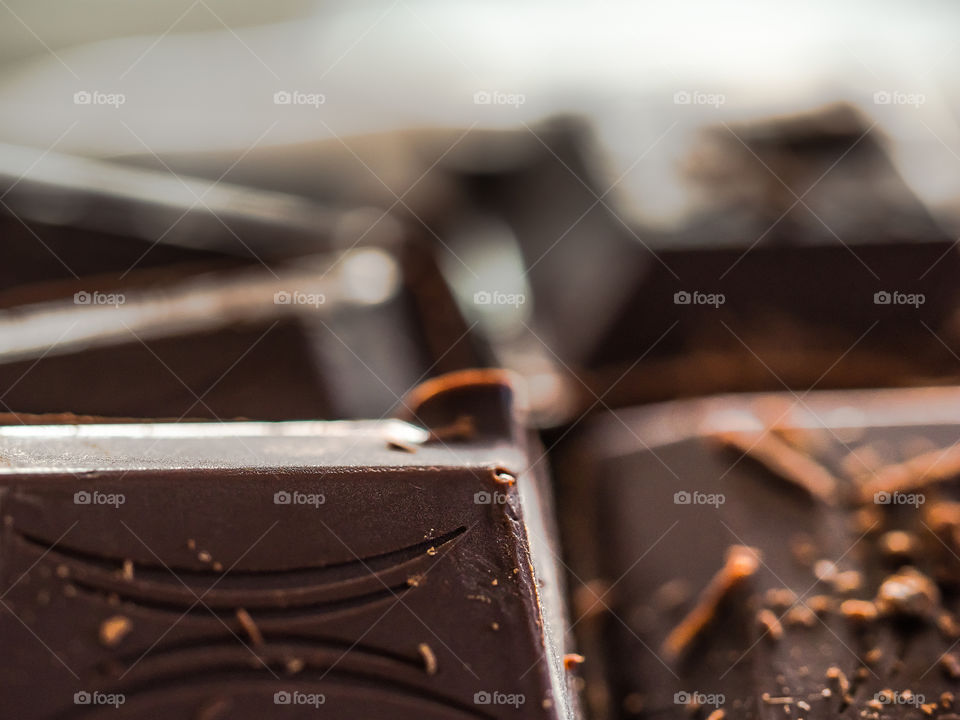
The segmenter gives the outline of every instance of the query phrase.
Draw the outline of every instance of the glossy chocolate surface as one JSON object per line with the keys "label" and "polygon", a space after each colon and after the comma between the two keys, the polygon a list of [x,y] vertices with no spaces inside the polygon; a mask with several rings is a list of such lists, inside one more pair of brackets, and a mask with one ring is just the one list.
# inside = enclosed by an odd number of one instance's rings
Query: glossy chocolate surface
{"label": "glossy chocolate surface", "polygon": [[565,647],[561,591],[547,533],[549,500],[530,465],[529,447],[503,377],[485,377],[466,391],[471,403],[455,402],[463,421],[446,417],[444,395],[462,390],[438,386],[411,400],[408,411],[434,420],[428,429],[400,421],[22,426],[0,428],[3,604],[0,632],[4,648],[4,711],[24,720],[70,717],[297,718],[314,716],[388,718],[574,718],[576,709],[563,666]]}
{"label": "glossy chocolate surface", "polygon": [[953,717],[959,674],[956,655],[958,598],[958,454],[954,446],[960,427],[956,388],[860,392],[729,396],[651,406],[597,419],[561,464],[567,549],[581,586],[575,592],[575,621],[586,654],[601,661],[588,664],[588,696],[598,717],[686,717],[698,704],[704,716],[721,709],[727,718],[808,718]]}

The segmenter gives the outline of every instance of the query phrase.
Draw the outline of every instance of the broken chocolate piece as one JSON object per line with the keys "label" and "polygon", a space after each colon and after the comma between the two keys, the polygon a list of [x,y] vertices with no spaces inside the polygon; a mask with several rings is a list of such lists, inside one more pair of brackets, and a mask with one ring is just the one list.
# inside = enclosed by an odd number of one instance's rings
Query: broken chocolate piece
{"label": "broken chocolate piece", "polygon": [[[572,676],[564,668],[573,649],[568,640],[547,487],[531,464],[540,451],[523,426],[521,408],[504,373],[480,371],[439,379],[407,400],[407,410],[422,426],[396,420],[341,422],[37,425],[0,427],[0,511],[2,535],[0,634],[4,716],[35,720],[101,713],[114,718],[205,717],[230,697],[233,720],[285,716],[283,705],[312,705],[331,717],[427,719],[514,717],[571,719],[578,716]],[[440,442],[427,429],[451,423],[450,410],[475,418],[474,437]],[[392,440],[416,447],[416,453],[398,453],[387,446]],[[495,474],[509,467],[513,484],[498,483]]]}
{"label": "broken chocolate piece", "polygon": [[[940,695],[953,689],[958,609],[960,472],[936,472],[898,484],[875,484],[886,468],[930,467],[931,446],[947,459],[960,429],[960,388],[816,392],[805,395],[734,395],[644,407],[598,417],[560,452],[562,517],[573,576],[602,589],[603,613],[584,613],[574,618],[583,651],[592,660],[584,669],[594,712],[599,718],[680,717],[694,703],[705,713],[722,710],[732,717],[829,719],[904,718],[936,714]],[[724,554],[745,546],[758,548],[749,581],[717,591],[730,566]],[[673,608],[657,600],[659,588],[679,583],[694,588],[694,597]],[[880,461],[870,472],[850,460],[868,446]],[[811,492],[810,471],[829,480],[829,493]],[[784,409],[772,422],[760,409],[778,401]],[[794,439],[790,446],[768,443],[771,434]]]}
{"label": "broken chocolate piece", "polygon": [[[85,280],[29,294],[28,301],[0,311],[0,410],[21,413],[71,413],[121,417],[285,420],[373,417],[388,415],[417,380],[448,370],[483,364],[480,350],[463,322],[446,310],[431,315],[419,312],[424,291],[431,297],[444,290],[436,268],[411,245],[398,242],[397,254],[386,248],[362,247],[342,254],[303,258],[272,271],[262,268],[226,270],[171,282],[141,285],[133,274],[127,283],[104,289]],[[424,263],[407,275],[416,255]]]}

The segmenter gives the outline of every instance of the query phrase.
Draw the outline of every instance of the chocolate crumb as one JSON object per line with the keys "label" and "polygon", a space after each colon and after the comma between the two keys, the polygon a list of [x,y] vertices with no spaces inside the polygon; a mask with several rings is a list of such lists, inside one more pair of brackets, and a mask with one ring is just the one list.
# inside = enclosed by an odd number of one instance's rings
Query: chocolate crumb
{"label": "chocolate crumb", "polygon": [[804,604],[812,611],[819,616],[825,615],[833,610],[836,604],[834,599],[827,595],[815,595],[806,600]]}
{"label": "chocolate crumb", "polygon": [[838,571],[836,564],[833,561],[822,559],[816,562],[813,567],[814,576],[819,580],[829,582],[837,575]]}
{"label": "chocolate crumb", "polygon": [[796,605],[789,610],[784,617],[786,624],[791,626],[810,627],[814,627],[817,623],[816,615],[809,608],[804,605]]}
{"label": "chocolate crumb", "polygon": [[420,643],[418,646],[418,650],[424,662],[424,667],[427,675],[435,675],[437,671],[437,662],[436,657],[431,648],[425,643]]}
{"label": "chocolate crumb", "polygon": [[697,603],[685,617],[669,634],[663,644],[662,649],[669,661],[676,661],[683,655],[693,642],[715,618],[717,606],[730,592],[748,578],[755,574],[759,566],[759,553],[757,549],[739,545],[735,545],[728,548],[724,565],[714,576],[703,591]]}
{"label": "chocolate crumb", "polygon": [[947,611],[943,611],[937,617],[937,626],[940,631],[948,640],[952,641],[960,639],[960,626],[953,615]]}
{"label": "chocolate crumb", "polygon": [[960,678],[960,660],[955,653],[945,653],[939,660],[941,667],[950,679]]}
{"label": "chocolate crumb", "polygon": [[767,605],[776,610],[786,610],[797,601],[797,596],[793,591],[787,588],[772,588],[765,593],[764,600]]}
{"label": "chocolate crumb", "polygon": [[122,615],[114,615],[102,622],[99,631],[99,639],[102,645],[106,647],[116,647],[132,629],[132,623],[130,619]]}
{"label": "chocolate crumb", "polygon": [[831,666],[826,672],[826,677],[833,687],[831,689],[842,698],[844,702],[851,702],[853,698],[849,697],[850,683],[846,676],[841,669],[835,666]]}
{"label": "chocolate crumb", "polygon": [[841,613],[848,619],[856,623],[864,624],[875,620],[878,616],[878,611],[876,605],[870,601],[851,599],[843,601],[840,607]]}
{"label": "chocolate crumb", "polygon": [[862,574],[855,570],[851,570],[836,574],[830,581],[837,593],[843,594],[853,592],[859,589],[863,583]]}
{"label": "chocolate crumb", "polygon": [[241,626],[255,646],[259,646],[263,644],[264,640],[262,634],[252,618],[244,608],[237,608],[235,614]]}
{"label": "chocolate crumb", "polygon": [[888,577],[882,582],[877,594],[876,605],[882,615],[901,615],[917,617],[928,617],[940,603],[940,592],[932,580],[914,568],[908,567]]}
{"label": "chocolate crumb", "polygon": [[894,560],[909,558],[917,554],[920,546],[920,543],[916,536],[911,533],[900,530],[894,530],[884,533],[879,540],[879,546],[881,551],[887,559]]}
{"label": "chocolate crumb", "polygon": [[285,663],[285,668],[288,674],[296,674],[302,671],[305,667],[305,663],[302,659],[294,657],[295,658],[289,658]]}
{"label": "chocolate crumb", "polygon": [[131,581],[134,579],[134,565],[132,559],[124,559],[122,567],[121,575],[124,580]]}
{"label": "chocolate crumb", "polygon": [[773,640],[780,640],[783,635],[783,627],[775,613],[770,610],[765,608],[760,610],[757,615],[758,623],[765,629],[765,633],[770,636]]}

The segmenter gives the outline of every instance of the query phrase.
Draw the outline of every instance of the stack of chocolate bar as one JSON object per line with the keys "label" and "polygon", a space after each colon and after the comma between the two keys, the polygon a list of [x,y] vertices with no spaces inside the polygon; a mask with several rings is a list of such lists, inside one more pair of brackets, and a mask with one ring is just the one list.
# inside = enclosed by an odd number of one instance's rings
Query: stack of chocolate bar
{"label": "stack of chocolate bar", "polygon": [[[362,182],[345,182],[338,197],[314,197],[292,177],[257,190],[49,154],[34,163],[16,149],[0,147],[0,533],[0,717],[22,719],[471,718],[765,720],[960,718],[960,297],[953,281],[960,264],[954,243],[901,180],[872,124],[847,107],[708,134],[690,175],[710,201],[674,232],[628,225],[596,176],[583,127],[567,120],[526,132],[481,134],[436,162],[449,204],[417,198],[400,216],[367,207]],[[240,178],[263,178],[293,162],[289,148],[276,156],[253,153]],[[515,284],[512,310],[482,284],[493,277]]]}

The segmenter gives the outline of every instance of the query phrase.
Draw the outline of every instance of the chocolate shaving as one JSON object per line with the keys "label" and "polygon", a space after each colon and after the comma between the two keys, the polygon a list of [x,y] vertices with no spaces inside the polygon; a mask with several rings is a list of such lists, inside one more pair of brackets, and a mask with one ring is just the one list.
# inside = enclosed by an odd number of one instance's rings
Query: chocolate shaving
{"label": "chocolate shaving", "polygon": [[258,646],[262,645],[264,641],[262,634],[252,618],[244,608],[238,608],[235,613],[238,621],[243,629],[247,634],[254,646]]}
{"label": "chocolate shaving", "polygon": [[952,679],[960,678],[960,659],[958,659],[957,655],[952,653],[945,653],[940,659],[939,663],[947,676]]}
{"label": "chocolate shaving", "polygon": [[424,668],[427,675],[435,675],[437,671],[437,659],[431,648],[425,643],[420,643],[418,646],[418,650],[424,662]]}
{"label": "chocolate shaving", "polygon": [[877,492],[904,492],[923,489],[931,485],[947,481],[960,475],[960,447],[954,446],[944,450],[940,449],[924,453],[904,462],[885,466],[871,473],[861,473],[859,477],[861,498],[866,501],[872,499]]}
{"label": "chocolate shaving", "polygon": [[805,491],[812,497],[828,504],[835,504],[838,482],[828,470],[807,455],[799,451],[775,435],[762,431],[720,431],[711,436],[724,445],[737,450],[757,461],[776,475]]}
{"label": "chocolate shaving", "polygon": [[757,615],[757,621],[765,630],[766,634],[774,640],[778,640],[782,638],[783,634],[783,627],[776,615],[770,610],[765,608],[760,610]]}
{"label": "chocolate shaving", "polygon": [[662,652],[671,663],[680,659],[716,616],[717,608],[722,600],[745,580],[755,574],[759,566],[759,550],[747,546],[735,545],[728,548],[724,565],[713,577],[701,594],[696,604],[678,625],[668,635],[662,646]]}
{"label": "chocolate shaving", "polygon": [[101,644],[107,647],[116,647],[132,629],[132,621],[124,615],[117,615],[104,620],[101,624],[99,630],[99,637]]}

